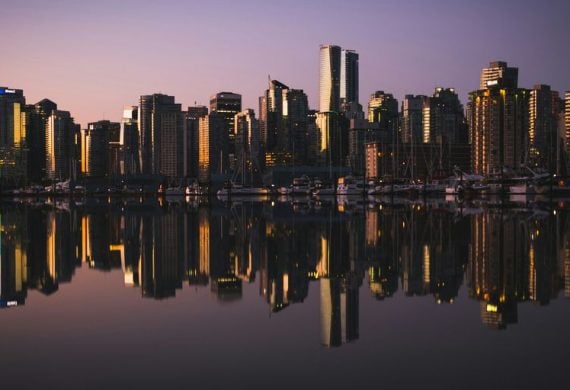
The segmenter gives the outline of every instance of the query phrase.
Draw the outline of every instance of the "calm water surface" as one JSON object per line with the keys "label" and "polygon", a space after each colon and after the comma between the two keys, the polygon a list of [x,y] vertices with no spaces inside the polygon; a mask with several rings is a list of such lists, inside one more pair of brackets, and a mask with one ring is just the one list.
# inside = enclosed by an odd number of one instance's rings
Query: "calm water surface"
{"label": "calm water surface", "polygon": [[529,204],[481,202],[458,205],[443,201],[406,201],[373,203],[247,202],[220,203],[92,199],[79,203],[65,201],[3,202],[0,206],[0,377],[2,388],[131,388],[264,389],[440,388],[501,389],[567,388],[570,340],[570,221],[566,202]]}

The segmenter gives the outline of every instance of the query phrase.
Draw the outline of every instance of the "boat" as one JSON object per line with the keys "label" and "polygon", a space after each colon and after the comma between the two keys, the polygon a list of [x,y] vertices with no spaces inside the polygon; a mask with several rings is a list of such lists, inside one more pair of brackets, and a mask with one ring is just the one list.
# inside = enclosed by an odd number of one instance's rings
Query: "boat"
{"label": "boat", "polygon": [[513,195],[524,194],[529,194],[534,193],[534,187],[530,184],[526,182],[518,184],[512,185],[509,188],[509,194]]}
{"label": "boat", "polygon": [[188,196],[196,196],[205,195],[205,193],[197,182],[186,186],[185,191],[185,195]]}
{"label": "boat", "polygon": [[344,177],[340,177],[338,180],[336,193],[341,196],[352,195],[363,195],[365,192],[364,181],[361,179],[357,179],[352,176],[348,176]]}
{"label": "boat", "polygon": [[164,191],[164,195],[167,196],[184,196],[185,194],[185,189],[181,187],[169,187]]}
{"label": "boat", "polygon": [[292,185],[290,189],[289,195],[310,195],[312,190],[310,177],[304,175],[298,178],[294,178]]}
{"label": "boat", "polygon": [[267,188],[257,187],[252,187],[244,186],[231,182],[226,184],[222,189],[218,190],[216,194],[218,197],[241,196],[266,196],[270,194],[269,190]]}

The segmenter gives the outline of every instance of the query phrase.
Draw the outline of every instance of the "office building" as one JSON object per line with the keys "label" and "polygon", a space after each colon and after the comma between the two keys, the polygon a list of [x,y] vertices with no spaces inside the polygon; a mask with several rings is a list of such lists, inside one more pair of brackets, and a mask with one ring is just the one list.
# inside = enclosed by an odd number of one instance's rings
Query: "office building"
{"label": "office building", "polygon": [[348,145],[342,142],[342,138],[339,113],[335,112],[318,112],[316,115],[316,126],[318,135],[317,148],[317,158],[320,164],[320,165],[331,166],[342,166],[344,163],[344,158],[348,151]]}
{"label": "office building", "polygon": [[395,141],[398,136],[398,103],[392,94],[386,93],[383,91],[377,91],[370,96],[368,106],[368,121],[372,123],[378,123],[379,129],[384,135],[383,136],[387,143]]}
{"label": "office building", "polygon": [[235,146],[237,163],[235,177],[243,183],[258,184],[261,182],[262,163],[263,157],[261,154],[261,149],[259,123],[255,116],[253,109],[248,109],[240,113],[236,114],[234,121]]}
{"label": "office building", "polygon": [[142,174],[162,175],[173,178],[184,176],[184,133],[185,121],[180,104],[176,104],[173,96],[158,94],[140,96],[139,112],[138,110],[139,150]]}
{"label": "office building", "polygon": [[139,144],[138,121],[138,106],[126,106],[123,111],[123,117],[121,123],[121,130],[120,141],[122,148],[122,164],[121,173],[127,175],[135,175],[140,173]]}
{"label": "office building", "polygon": [[64,180],[76,176],[80,168],[77,163],[79,155],[76,152],[76,136],[80,133],[79,126],[75,124],[73,119],[68,111],[55,110],[48,116],[46,126],[46,178],[53,180]]}
{"label": "office building", "polygon": [[209,114],[198,118],[199,138],[199,149],[198,153],[199,167],[199,181],[202,183],[210,183],[215,176],[219,177],[226,174],[229,170],[228,152],[229,146],[229,138],[226,126],[227,124],[225,117],[221,114],[217,112],[212,112]]}
{"label": "office building", "polygon": [[289,145],[289,134],[285,118],[286,100],[286,96],[289,90],[288,86],[276,80],[269,80],[268,88],[265,93],[259,100],[260,104],[260,119],[259,117],[261,141],[267,157],[266,165],[270,167],[277,165],[290,165],[292,157]]}
{"label": "office building", "polygon": [[401,112],[401,134],[402,142],[408,143],[411,142],[418,143],[425,142],[423,138],[423,128],[424,124],[422,111],[424,106],[428,104],[429,100],[427,96],[419,95],[406,95],[402,101]]}
{"label": "office building", "polygon": [[308,98],[302,89],[291,89],[286,85],[276,80],[269,80],[269,87],[260,99],[260,130],[262,147],[265,154],[265,166],[270,167],[281,165],[301,165],[306,164],[309,158],[308,141]]}
{"label": "office building", "polygon": [[116,123],[105,120],[89,123],[87,129],[83,131],[81,146],[82,150],[81,156],[82,166],[82,172],[90,177],[102,177],[120,174],[119,173],[120,149],[119,144],[121,127],[121,123]]}
{"label": "office building", "polygon": [[422,114],[423,116],[423,126],[422,133],[423,142],[440,142],[452,144],[463,143],[468,143],[468,128],[465,120],[464,109],[457,94],[453,88],[445,88],[437,87],[432,97],[424,101]]}
{"label": "office building", "polygon": [[210,97],[210,113],[218,113],[223,119],[225,123],[225,127],[229,138],[230,153],[233,153],[234,125],[234,121],[235,115],[242,111],[242,96],[239,94],[231,92],[221,92]]}
{"label": "office building", "polygon": [[27,156],[25,114],[25,98],[22,90],[0,87],[0,177],[4,179],[20,179],[25,177],[27,173]]}
{"label": "office building", "polygon": [[199,173],[199,161],[198,157],[199,153],[199,118],[208,115],[208,108],[205,106],[191,106],[187,108],[186,117],[186,166],[187,176],[193,178],[197,178]]}
{"label": "office building", "polygon": [[340,98],[341,104],[346,103],[359,103],[359,55],[353,50],[342,49],[341,54],[341,67],[340,90]]}

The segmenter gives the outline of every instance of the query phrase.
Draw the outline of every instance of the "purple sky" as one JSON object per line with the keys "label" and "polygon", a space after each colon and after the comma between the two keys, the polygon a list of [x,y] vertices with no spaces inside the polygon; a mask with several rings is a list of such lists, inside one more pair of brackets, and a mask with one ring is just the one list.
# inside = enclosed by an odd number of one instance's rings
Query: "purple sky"
{"label": "purple sky", "polygon": [[276,1],[272,0],[134,1],[10,0],[1,5],[0,62],[0,85],[24,89],[28,102],[34,103],[48,96],[62,109],[70,110],[80,124],[101,119],[120,120],[123,105],[136,104],[140,95],[158,92],[174,95],[181,105],[207,104],[210,95],[223,90],[242,93],[244,107],[258,108],[257,99],[266,88],[268,74],[294,88],[302,88],[308,93],[312,109],[318,106],[318,48],[320,43],[332,43],[360,52],[360,101],[365,106],[369,94],[376,90],[391,92],[399,99],[406,93],[431,94],[436,86],[456,87],[464,103],[469,91],[477,88],[480,69],[492,60],[501,59],[519,68],[519,84],[525,88],[543,82],[560,91],[570,90],[570,60],[569,39],[570,1],[566,0],[391,1],[371,0],[306,0]]}

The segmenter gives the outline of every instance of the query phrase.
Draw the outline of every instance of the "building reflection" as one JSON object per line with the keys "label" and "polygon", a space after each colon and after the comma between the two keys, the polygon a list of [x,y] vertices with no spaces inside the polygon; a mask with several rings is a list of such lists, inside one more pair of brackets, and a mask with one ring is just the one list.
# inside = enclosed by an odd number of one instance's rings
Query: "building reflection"
{"label": "building reflection", "polygon": [[425,297],[439,304],[455,303],[464,284],[471,298],[479,301],[481,322],[490,328],[503,329],[518,322],[518,305],[527,302],[545,306],[560,295],[570,297],[570,226],[564,204],[549,206],[543,210],[515,210],[503,207],[464,209],[419,203],[404,205],[376,204],[326,204],[252,203],[248,202],[209,206],[202,203],[167,202],[150,199],[112,201],[100,198],[77,205],[70,201],[33,205],[7,203],[0,208],[0,308],[24,305],[30,289],[48,295],[58,291],[60,283],[70,283],[77,267],[84,266],[96,272],[123,272],[125,285],[139,289],[143,298],[162,299],[174,297],[186,284],[192,288],[208,288],[220,302],[233,302],[243,298],[246,284],[256,284],[271,313],[281,313],[290,306],[304,302],[312,288],[319,304],[320,341],[323,346],[336,347],[359,339],[360,293],[368,293],[378,300],[389,299],[397,294],[409,297]]}

